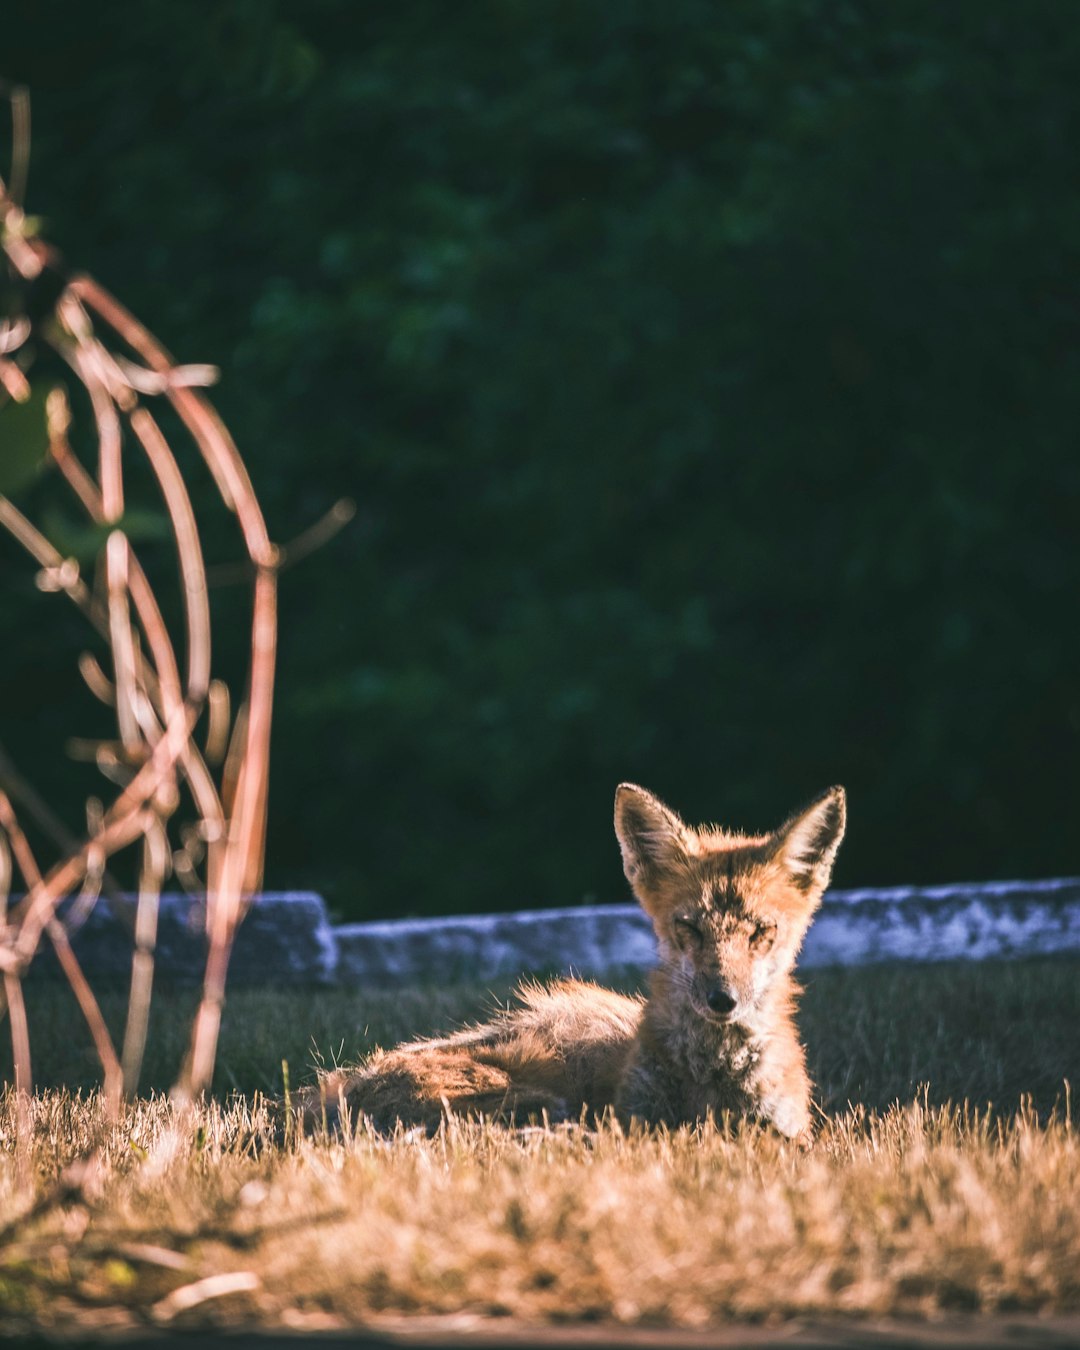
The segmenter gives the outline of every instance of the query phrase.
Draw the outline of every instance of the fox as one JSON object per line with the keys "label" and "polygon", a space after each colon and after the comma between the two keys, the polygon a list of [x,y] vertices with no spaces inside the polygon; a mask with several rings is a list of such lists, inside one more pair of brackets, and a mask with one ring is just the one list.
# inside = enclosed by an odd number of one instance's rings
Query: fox
{"label": "fox", "polygon": [[615,794],[615,824],[626,879],[655,930],[659,958],[644,995],[627,995],[575,977],[519,984],[514,1003],[483,1024],[377,1051],[358,1067],[333,1070],[301,1102],[301,1119],[308,1129],[345,1111],[383,1134],[401,1126],[435,1133],[448,1114],[514,1123],[542,1119],[550,1123],[614,1117],[620,1124],[676,1127],[729,1117],[758,1119],[805,1149],[813,1144],[812,1086],[794,1019],[798,988],[792,972],[803,938],[822,899],[846,825],[845,789],[834,785],[768,834],[747,835],[713,826],[691,828],[653,793],[633,783],[621,783]]}

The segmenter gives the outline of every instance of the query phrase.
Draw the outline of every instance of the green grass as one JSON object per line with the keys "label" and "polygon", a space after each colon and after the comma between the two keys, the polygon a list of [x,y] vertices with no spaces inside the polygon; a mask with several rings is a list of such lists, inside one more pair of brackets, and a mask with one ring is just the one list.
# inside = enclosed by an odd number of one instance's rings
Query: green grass
{"label": "green grass", "polygon": [[[1050,1110],[1063,1091],[1063,1080],[1080,1084],[1080,962],[1042,960],[1029,962],[885,966],[807,972],[799,1019],[820,1101],[830,1110],[855,1102],[876,1110],[909,1099],[926,1084],[931,1104],[966,1100],[1011,1108],[1027,1094],[1041,1111]],[[459,985],[375,991],[311,990],[238,990],[230,995],[225,1012],[214,1089],[219,1098],[231,1092],[281,1092],[283,1059],[288,1062],[293,1085],[310,1078],[316,1062],[354,1061],[375,1046],[446,1029],[485,1014],[513,988],[509,982],[497,987]],[[93,1049],[66,985],[35,983],[27,991],[37,1085],[91,1088],[100,1078]],[[167,1090],[183,1055],[197,995],[159,990],[155,995],[142,1089]],[[117,1037],[122,1029],[126,993],[116,990],[101,994],[104,1011]],[[627,975],[608,981],[624,990],[641,987],[640,977]],[[0,1073],[11,1066],[0,1056]]]}
{"label": "green grass", "polygon": [[[474,987],[377,993],[239,991],[228,1000],[216,1086],[218,1100],[178,1118],[160,1092],[129,1105],[117,1126],[104,1124],[98,1098],[59,1087],[91,1084],[96,1076],[67,995],[59,987],[33,987],[29,1008],[39,1082],[29,1160],[16,1157],[13,1093],[0,1100],[0,1333],[118,1331],[146,1325],[249,1324],[286,1328],[347,1327],[405,1314],[511,1316],[535,1322],[581,1319],[687,1326],[805,1315],[926,1315],[954,1311],[1080,1311],[1080,1135],[1069,1118],[1066,1083],[1080,1077],[1080,961],[874,969],[811,974],[800,1019],[826,1115],[816,1147],[807,1155],[756,1124],[669,1133],[569,1127],[515,1131],[480,1123],[453,1123],[432,1140],[411,1134],[280,1141],[255,1093],[279,1088],[283,1058],[295,1083],[311,1070],[314,1046],[328,1060],[483,1014],[494,995]],[[183,1052],[193,999],[158,992],[147,1064],[147,1087],[166,1087]],[[64,1169],[93,1148],[95,1162],[81,1177]],[[107,1000],[110,1017],[122,1016],[120,993]],[[224,1287],[199,1283],[223,1274]]]}

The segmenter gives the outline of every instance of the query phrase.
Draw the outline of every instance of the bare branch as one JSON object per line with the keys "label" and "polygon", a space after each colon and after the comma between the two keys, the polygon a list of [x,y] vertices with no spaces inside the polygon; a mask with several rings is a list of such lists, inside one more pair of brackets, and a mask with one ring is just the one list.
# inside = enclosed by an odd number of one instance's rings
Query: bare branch
{"label": "bare branch", "polygon": [[[63,591],[80,609],[110,653],[112,672],[90,651],[79,657],[79,670],[88,687],[115,716],[115,733],[92,740],[71,738],[73,752],[88,754],[116,789],[108,806],[88,805],[86,838],[78,838],[32,793],[0,753],[0,775],[61,852],[45,872],[38,867],[7,795],[0,797],[0,892],[7,921],[0,956],[20,1091],[29,1090],[31,1054],[19,979],[47,934],[94,1035],[111,1104],[119,1100],[121,1082],[134,1092],[142,1059],[153,981],[158,899],[171,866],[186,886],[205,894],[209,949],[202,998],[176,1096],[189,1101],[210,1082],[231,947],[250,892],[260,882],[264,847],[276,635],[276,575],[282,556],[271,542],[245,466],[224,425],[200,389],[218,376],[210,365],[177,365],[147,329],[92,278],[65,274],[55,253],[35,236],[21,210],[29,119],[17,92],[12,96],[17,148],[10,192],[0,183],[1,248],[16,274],[31,280],[47,267],[61,281],[52,324],[41,325],[40,334],[74,373],[88,397],[98,449],[94,471],[82,463],[70,444],[72,409],[65,389],[54,385],[46,400],[47,452],[59,476],[104,538],[104,556],[91,589],[75,557],[65,557],[19,507],[0,496],[0,522],[27,551],[40,569],[36,580],[41,591]],[[155,398],[169,405],[210,471],[218,491],[237,521],[253,586],[249,674],[230,739],[230,691],[212,674],[210,608],[198,521],[173,447],[151,405]],[[78,921],[90,911],[100,885],[116,890],[105,871],[107,858],[142,838],[142,850],[129,1009],[122,1067],[56,910],[62,899],[84,888],[71,910]],[[144,458],[156,480],[172,534],[182,604],[186,658],[183,678],[163,608],[125,528],[125,459]],[[34,392],[27,316],[14,314],[0,326],[0,381],[11,398],[26,399]],[[299,557],[333,535],[353,513],[351,503],[340,503],[292,545]],[[7,903],[12,863],[22,873],[28,893],[16,903]],[[193,738],[206,705],[209,709],[205,759]],[[20,1107],[19,1134],[24,1138],[28,1114]],[[183,802],[194,807],[195,821],[184,820]],[[206,762],[221,766],[219,783]]]}

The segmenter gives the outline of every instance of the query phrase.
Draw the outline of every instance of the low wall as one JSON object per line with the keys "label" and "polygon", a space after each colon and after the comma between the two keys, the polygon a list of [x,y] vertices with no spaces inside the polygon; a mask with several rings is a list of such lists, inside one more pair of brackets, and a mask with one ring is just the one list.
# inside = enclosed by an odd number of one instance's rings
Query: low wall
{"label": "low wall", "polygon": [[[600,974],[615,967],[652,965],[655,946],[649,922],[634,903],[513,912],[505,914],[345,924],[332,924],[321,897],[308,891],[257,895],[238,934],[230,970],[231,984],[291,983],[367,987],[419,981],[490,980],[526,972]],[[1080,878],[829,891],[806,939],[800,963],[803,968],[897,961],[975,960],[1080,953]],[[193,984],[200,980],[205,955],[201,905],[187,896],[167,895],[161,898],[156,978],[166,983]],[[130,970],[130,925],[100,902],[71,941],[88,976],[125,978]],[[59,973],[51,952],[44,952],[31,968],[31,976]]]}

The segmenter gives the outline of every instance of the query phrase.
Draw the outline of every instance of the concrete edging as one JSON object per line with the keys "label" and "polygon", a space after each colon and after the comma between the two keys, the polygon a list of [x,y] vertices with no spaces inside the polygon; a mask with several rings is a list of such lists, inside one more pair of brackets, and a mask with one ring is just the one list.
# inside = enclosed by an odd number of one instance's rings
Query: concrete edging
{"label": "concrete edging", "polygon": [[[498,979],[526,972],[598,974],[616,967],[650,966],[656,948],[649,921],[635,904],[598,905],[442,918],[332,924],[322,898],[313,892],[279,892],[256,895],[237,938],[229,977],[233,986],[280,982],[384,988],[402,982]],[[901,961],[977,960],[1080,953],[1080,877],[1035,881],[990,882],[927,887],[893,887],[828,892],[807,937],[800,963],[803,968]],[[159,978],[175,984],[194,984],[201,978],[205,952],[200,903],[188,896],[171,894],[161,897],[157,957]],[[126,924],[100,902],[71,940],[88,976],[125,978],[130,970],[131,941]],[[30,972],[59,973],[51,953],[43,951]]]}

